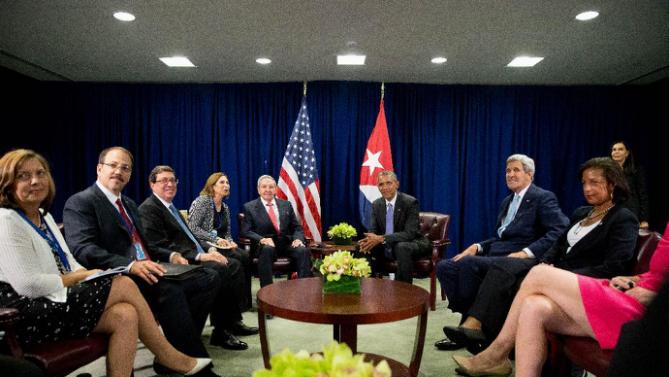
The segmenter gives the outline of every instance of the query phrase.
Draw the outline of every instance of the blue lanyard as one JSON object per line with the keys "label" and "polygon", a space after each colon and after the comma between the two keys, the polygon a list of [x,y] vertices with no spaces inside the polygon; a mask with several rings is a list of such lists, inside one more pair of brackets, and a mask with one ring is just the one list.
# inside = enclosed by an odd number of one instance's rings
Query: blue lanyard
{"label": "blue lanyard", "polygon": [[23,211],[16,209],[17,213],[47,242],[52,250],[55,251],[61,262],[67,271],[70,272],[71,271],[71,267],[63,250],[59,243],[55,240],[57,239],[49,227],[48,223],[45,220],[40,212],[40,217],[42,222],[45,226],[47,231],[46,233],[38,227],[27,217]]}

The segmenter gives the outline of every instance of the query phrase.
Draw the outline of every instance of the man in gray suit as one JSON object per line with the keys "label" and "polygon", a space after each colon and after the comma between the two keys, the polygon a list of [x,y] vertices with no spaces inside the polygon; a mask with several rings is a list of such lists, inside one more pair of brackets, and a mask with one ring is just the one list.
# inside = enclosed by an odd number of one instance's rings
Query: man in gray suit
{"label": "man in gray suit", "polygon": [[287,254],[294,262],[297,268],[298,277],[311,277],[311,255],[309,249],[305,247],[303,230],[295,215],[291,203],[275,197],[277,187],[275,179],[268,175],[262,175],[257,182],[259,198],[244,204],[243,208],[245,219],[242,225],[242,235],[252,240],[252,249],[258,259],[258,271],[261,287],[272,283],[272,264],[275,258],[275,254]]}
{"label": "man in gray suit", "polygon": [[378,174],[377,185],[382,197],[372,202],[372,216],[370,230],[359,243],[362,252],[370,252],[377,262],[383,259],[395,259],[397,263],[397,271],[396,280],[412,283],[413,273],[413,260],[428,253],[430,249],[430,242],[420,233],[419,216],[419,204],[416,198],[398,191],[399,187],[399,182],[395,173],[391,171],[383,171]]}
{"label": "man in gray suit", "polygon": [[[437,276],[449,302],[449,308],[455,312],[466,313],[476,297],[479,287],[491,265],[501,258],[541,258],[568,226],[569,220],[562,212],[554,194],[533,184],[535,169],[534,161],[528,156],[521,154],[513,154],[506,160],[506,186],[513,192],[503,200],[498,216],[494,236],[482,242],[473,244],[451,259],[440,261],[437,265]],[[446,338],[434,344],[439,350],[449,350],[463,347]],[[480,329],[480,323],[466,323],[462,326],[467,329]],[[477,321],[470,317],[466,321]]]}

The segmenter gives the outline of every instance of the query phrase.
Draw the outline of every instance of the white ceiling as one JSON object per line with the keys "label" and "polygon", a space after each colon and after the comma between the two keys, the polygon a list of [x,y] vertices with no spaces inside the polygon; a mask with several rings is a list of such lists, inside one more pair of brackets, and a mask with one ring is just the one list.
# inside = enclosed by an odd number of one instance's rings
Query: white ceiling
{"label": "white ceiling", "polygon": [[[500,0],[330,1],[266,0],[262,1],[168,0],[138,1],[60,0],[0,0],[0,65],[43,80],[103,81],[108,82],[260,82],[334,80],[348,80],[458,84],[525,84],[558,85],[647,83],[669,76],[669,0]],[[367,65],[359,67],[336,66],[336,54],[352,51],[367,54]],[[515,56],[523,54],[545,56],[544,60],[533,68],[512,69],[504,66]],[[167,68],[158,57],[186,54],[198,68]],[[575,21],[574,15],[590,8],[599,11],[601,16],[589,22]],[[137,17],[133,23],[121,23],[111,16],[116,10],[127,10]],[[449,58],[445,65],[433,65],[429,60],[438,54]],[[260,66],[254,60],[261,56],[272,58],[272,65]]]}

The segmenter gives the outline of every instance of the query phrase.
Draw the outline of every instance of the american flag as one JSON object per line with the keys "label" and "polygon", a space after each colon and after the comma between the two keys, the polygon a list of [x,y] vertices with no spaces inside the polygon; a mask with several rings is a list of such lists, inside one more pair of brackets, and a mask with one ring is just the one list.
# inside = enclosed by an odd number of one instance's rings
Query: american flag
{"label": "american flag", "polygon": [[277,194],[279,198],[290,201],[298,219],[301,223],[306,236],[317,242],[321,242],[321,216],[319,179],[314,149],[312,141],[306,102],[306,97],[304,97],[282,162]]}

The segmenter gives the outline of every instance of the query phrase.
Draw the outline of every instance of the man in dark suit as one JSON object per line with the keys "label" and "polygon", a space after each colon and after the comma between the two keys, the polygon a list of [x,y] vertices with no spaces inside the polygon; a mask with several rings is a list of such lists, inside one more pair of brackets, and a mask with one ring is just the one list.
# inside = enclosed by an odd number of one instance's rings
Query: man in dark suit
{"label": "man in dark suit", "polygon": [[199,243],[172,202],[177,193],[178,183],[174,170],[170,166],[158,165],[149,174],[149,183],[153,193],[139,206],[139,213],[145,229],[145,235],[151,249],[174,255],[182,263],[202,264],[205,268],[210,269],[217,273],[222,281],[211,311],[211,322],[214,327],[210,343],[227,349],[242,350],[249,348],[246,343],[238,339],[235,335],[251,335],[259,333],[257,328],[247,326],[242,322],[241,307],[243,299],[242,294],[244,283],[244,272],[238,260],[226,258],[213,247]]}
{"label": "man in dark suit", "polygon": [[[420,233],[419,216],[419,204],[416,198],[398,191],[399,187],[399,182],[395,173],[391,171],[381,171],[377,177],[377,185],[382,197],[372,202],[372,217],[369,232],[365,234],[365,238],[359,242],[361,251],[371,253],[373,258],[377,261],[384,259],[395,259],[397,263],[397,271],[396,280],[412,283],[413,273],[413,260],[428,253],[430,249],[430,242]],[[379,264],[374,262],[373,266]]]}
{"label": "man in dark suit", "polygon": [[[64,225],[67,244],[79,262],[86,267],[104,269],[121,266],[128,266],[130,276],[138,286],[152,309],[170,343],[189,356],[207,357],[208,353],[199,338],[214,297],[213,293],[219,289],[221,282],[217,274],[211,270],[200,269],[184,280],[169,280],[162,277],[166,270],[155,261],[179,262],[181,258],[165,251],[149,249],[142,224],[134,202],[120,193],[130,179],[133,161],[132,154],[123,147],[110,147],[101,152],[97,167],[97,181],[91,187],[74,195],[67,200],[63,214]],[[200,372],[197,376],[217,376],[210,368]],[[154,362],[154,369],[165,369]]]}
{"label": "man in dark suit", "polygon": [[[513,192],[503,200],[497,220],[495,235],[487,240],[472,245],[451,259],[440,261],[437,265],[437,276],[448,299],[450,309],[455,312],[466,313],[476,297],[480,285],[491,266],[504,258],[539,259],[565,230],[569,222],[568,218],[563,214],[553,193],[532,184],[535,171],[534,161],[526,155],[514,154],[506,160],[506,186]],[[434,344],[437,348],[443,350],[457,349],[463,346],[445,338]],[[481,328],[474,318],[468,317],[469,323],[462,323],[467,328]]]}
{"label": "man in dark suit", "polygon": [[309,250],[305,247],[303,230],[295,215],[294,211],[290,202],[275,198],[277,185],[275,179],[268,175],[262,175],[257,182],[257,187],[260,198],[244,204],[243,209],[245,217],[242,227],[242,234],[251,240],[253,249],[258,258],[258,271],[261,287],[272,283],[272,265],[276,253],[289,255],[297,267],[297,273],[299,278],[312,276],[311,269],[311,255]]}

